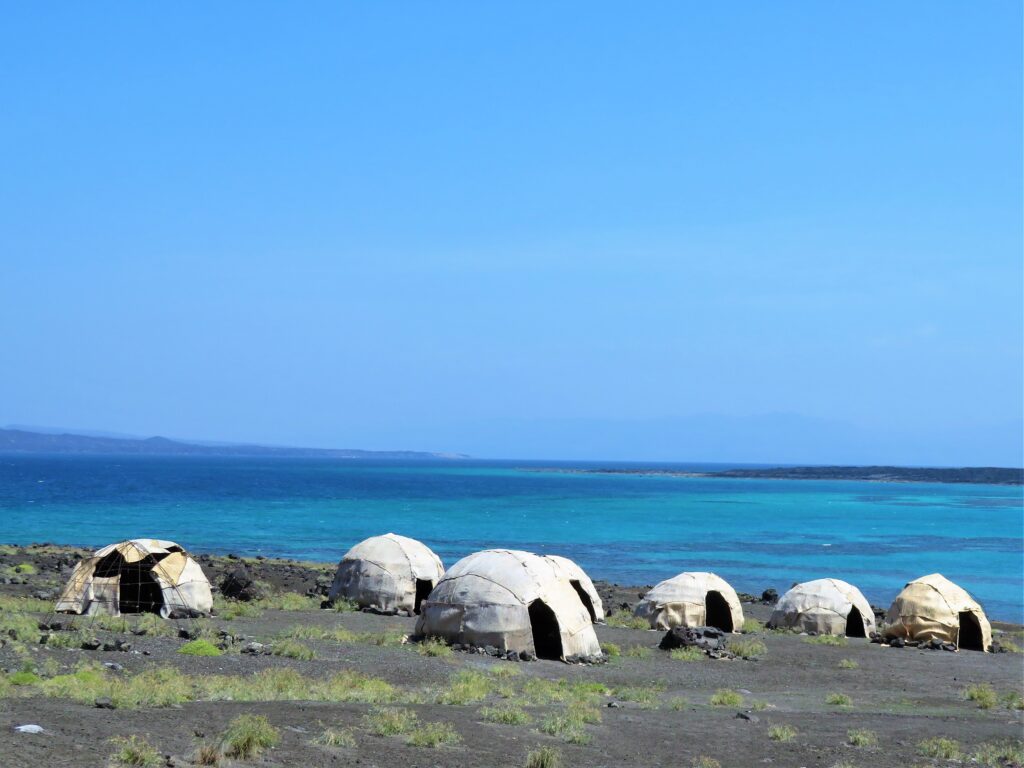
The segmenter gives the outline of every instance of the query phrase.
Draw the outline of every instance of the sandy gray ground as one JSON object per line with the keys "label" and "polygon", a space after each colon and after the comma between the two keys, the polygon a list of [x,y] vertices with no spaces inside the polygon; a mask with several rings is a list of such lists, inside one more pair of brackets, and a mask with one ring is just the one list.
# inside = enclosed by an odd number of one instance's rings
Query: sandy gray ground
{"label": "sandy gray ground", "polygon": [[[601,698],[601,723],[585,726],[592,741],[578,746],[539,732],[537,722],[558,707],[528,707],[535,723],[517,726],[484,723],[479,710],[497,699],[461,706],[429,704],[411,706],[423,721],[451,722],[463,740],[458,746],[429,749],[410,746],[401,738],[369,735],[362,719],[372,707],[363,704],[195,702],[169,708],[113,710],[21,693],[0,700],[0,766],[106,766],[113,736],[139,734],[184,766],[200,740],[217,736],[234,716],[246,712],[262,713],[283,732],[280,745],[251,764],[270,766],[523,766],[528,752],[543,744],[560,748],[565,766],[689,766],[699,755],[715,758],[722,766],[947,765],[918,755],[917,744],[927,738],[944,737],[958,740],[965,749],[1024,736],[1024,713],[1001,705],[984,711],[962,697],[965,686],[986,682],[1002,694],[1022,691],[1024,665],[1021,654],[954,653],[890,648],[851,639],[846,647],[813,646],[798,636],[758,632],[768,649],[763,660],[677,662],[656,648],[663,633],[601,626],[597,631],[602,643],[617,643],[625,654],[602,666],[572,666],[550,661],[518,664],[459,652],[448,658],[427,658],[411,647],[310,641],[319,658],[309,661],[233,653],[202,659],[175,653],[184,641],[170,637],[130,637],[135,653],[32,648],[33,657],[42,665],[49,658],[67,670],[84,658],[121,663],[127,675],[154,665],[171,665],[189,674],[248,674],[269,666],[294,668],[314,678],[350,668],[408,688],[443,687],[458,670],[516,666],[522,679],[531,676],[600,682],[612,688],[664,686],[649,709],[614,695]],[[311,610],[266,612],[259,618],[214,621],[234,634],[266,641],[295,624],[345,627],[355,632],[412,631],[415,619]],[[311,743],[325,726],[351,728],[357,747],[335,750]],[[867,728],[878,734],[878,747],[856,748],[846,744],[848,729]],[[737,707],[713,707],[708,700],[722,687],[742,692],[746,703]],[[767,730],[778,723],[794,726],[799,734],[788,744],[770,740]],[[839,708],[824,703],[831,691],[849,695],[853,705]],[[10,645],[0,650],[0,667],[16,667],[19,660]],[[13,727],[28,723],[42,725],[45,734],[16,734]],[[766,620],[769,607],[748,604],[747,614]],[[0,586],[7,593],[25,594],[37,584]],[[635,645],[652,649],[645,659],[625,655]],[[840,669],[842,658],[857,662],[858,669]],[[737,718],[739,712],[752,714],[754,721]],[[38,583],[47,580],[44,560]],[[0,558],[0,565],[22,559]]]}

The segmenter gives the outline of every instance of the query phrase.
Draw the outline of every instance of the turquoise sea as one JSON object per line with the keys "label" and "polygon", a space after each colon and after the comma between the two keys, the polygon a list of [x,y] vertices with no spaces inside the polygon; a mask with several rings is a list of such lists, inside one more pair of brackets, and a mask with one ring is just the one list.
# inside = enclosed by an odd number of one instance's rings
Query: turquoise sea
{"label": "turquoise sea", "polygon": [[[938,571],[967,588],[995,619],[1024,622],[1024,507],[1021,487],[931,484],[892,484],[844,481],[737,480],[538,471],[543,465],[520,462],[399,462],[290,459],[0,456],[0,542],[22,544],[39,541],[92,546],[142,535],[173,539],[191,550],[336,561],[348,547],[366,536],[392,531],[424,540],[449,564],[472,551],[493,546],[567,555],[578,562],[595,578],[633,585],[652,584],[684,570],[713,570],[747,593],[774,587],[781,592],[797,581],[830,576],[856,583],[873,603],[886,606],[908,579]],[[559,464],[562,469],[594,467],[590,464]]]}

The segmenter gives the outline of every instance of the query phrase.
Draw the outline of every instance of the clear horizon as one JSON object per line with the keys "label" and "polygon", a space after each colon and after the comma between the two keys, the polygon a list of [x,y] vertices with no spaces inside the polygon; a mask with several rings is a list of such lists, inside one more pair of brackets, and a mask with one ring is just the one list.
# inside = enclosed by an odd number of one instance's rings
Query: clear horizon
{"label": "clear horizon", "polygon": [[0,136],[8,150],[0,183],[0,367],[0,422],[236,443],[465,453],[480,458],[746,463],[1024,466],[1024,232],[1021,7],[1015,3],[827,6],[787,3],[727,10],[654,3],[626,13],[607,3],[525,10],[472,6],[348,8],[313,2],[299,10],[258,3],[179,8],[135,7],[104,15],[84,6],[11,8],[1,32],[0,77],[7,109]]}

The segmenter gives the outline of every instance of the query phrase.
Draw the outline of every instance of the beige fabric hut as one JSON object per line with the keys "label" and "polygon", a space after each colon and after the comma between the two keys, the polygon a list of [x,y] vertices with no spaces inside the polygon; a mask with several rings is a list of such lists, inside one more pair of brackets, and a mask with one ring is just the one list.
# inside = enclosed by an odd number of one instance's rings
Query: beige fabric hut
{"label": "beige fabric hut", "polygon": [[845,635],[852,637],[866,637],[875,630],[874,614],[869,603],[857,588],[842,580],[826,578],[798,584],[785,593],[776,605],[767,626],[773,628],[786,628],[822,634]]}
{"label": "beige fabric hut", "polygon": [[657,585],[644,596],[634,610],[635,615],[647,619],[652,628],[666,630],[676,626],[713,626],[727,632],[737,632],[741,630],[744,620],[742,608],[735,590],[725,581],[713,573],[701,572],[684,572]]}
{"label": "beige fabric hut", "polygon": [[886,619],[885,635],[890,638],[901,637],[906,639],[927,641],[935,639],[945,643],[952,643],[963,649],[987,651],[992,643],[991,626],[981,606],[964,590],[940,574],[931,574],[909,582],[896,598],[889,609]]}
{"label": "beige fabric hut", "polygon": [[352,547],[340,561],[328,596],[331,600],[342,598],[353,601],[362,607],[388,613],[403,611],[418,613],[422,602],[442,577],[444,570],[442,562],[430,548],[416,540],[391,533],[366,539]]}
{"label": "beige fabric hut", "polygon": [[558,555],[547,555],[543,557],[553,564],[560,573],[561,577],[568,581],[577,593],[590,614],[592,622],[604,622],[605,614],[602,601],[592,581],[583,569],[572,560]]}
{"label": "beige fabric hut", "polygon": [[209,614],[212,607],[212,594],[210,584],[200,566],[182,547],[171,541],[152,539],[136,539],[108,545],[77,564],[55,607],[55,611],[79,614],[116,616],[126,613],[157,613],[165,618],[179,618]]}
{"label": "beige fabric hut", "polygon": [[486,550],[467,556],[450,568],[422,606],[416,634],[441,637],[452,643],[465,643],[477,646],[494,646],[502,651],[529,652],[540,658],[561,659],[571,656],[595,656],[601,653],[590,615],[577,592],[566,578],[564,559],[543,558],[527,552],[511,550]]}

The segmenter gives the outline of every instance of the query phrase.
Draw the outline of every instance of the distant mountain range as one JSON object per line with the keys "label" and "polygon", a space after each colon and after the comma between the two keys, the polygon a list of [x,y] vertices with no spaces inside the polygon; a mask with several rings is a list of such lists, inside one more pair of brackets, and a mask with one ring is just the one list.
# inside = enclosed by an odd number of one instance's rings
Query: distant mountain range
{"label": "distant mountain range", "polygon": [[157,436],[143,439],[135,438],[48,432],[38,432],[21,429],[0,429],[0,453],[36,453],[183,456],[234,456],[259,457],[366,459],[396,459],[419,460],[469,458],[463,454],[410,451],[377,451],[353,449],[323,449],[234,444],[202,444],[179,441]]}

